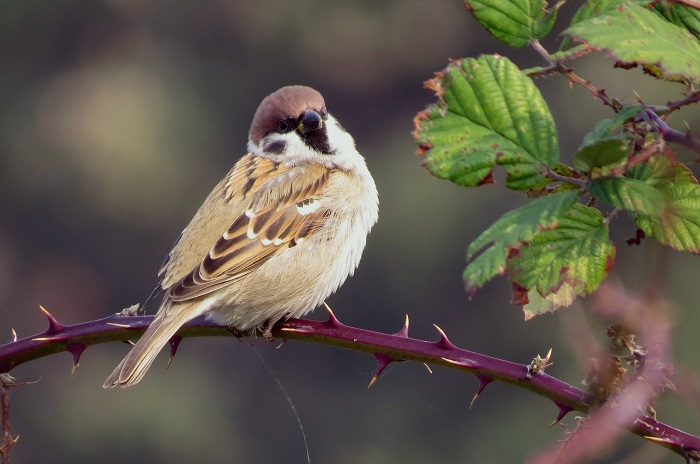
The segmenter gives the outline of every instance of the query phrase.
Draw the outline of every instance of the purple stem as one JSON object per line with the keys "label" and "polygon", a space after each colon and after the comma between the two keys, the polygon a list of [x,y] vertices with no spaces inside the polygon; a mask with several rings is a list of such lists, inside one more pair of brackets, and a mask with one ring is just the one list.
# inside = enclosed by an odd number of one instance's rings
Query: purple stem
{"label": "purple stem", "polygon": [[[331,312],[330,318],[325,322],[292,319],[276,325],[272,332],[274,336],[287,340],[306,341],[379,355],[391,361],[413,361],[427,363],[464,371],[476,375],[480,382],[481,389],[494,380],[524,388],[552,400],[559,411],[555,423],[572,410],[588,413],[592,399],[589,394],[543,372],[528,376],[528,366],[494,358],[462,349],[452,344],[442,330],[435,326],[440,337],[438,341],[432,342],[409,338],[407,326],[395,335],[381,333],[347,326],[339,322]],[[125,316],[117,314],[99,320],[65,326],[57,322],[50,314],[46,313],[50,323],[49,329],[44,333],[14,341],[0,346],[0,372],[7,372],[24,363],[59,352],[70,351],[74,356],[74,365],[78,363],[81,354],[87,346],[116,341],[121,341],[138,338],[146,329],[152,320],[153,316]],[[700,438],[673,428],[643,414],[639,413],[628,427],[633,433],[652,440],[684,456],[700,453]],[[228,336],[233,335],[227,327],[218,325],[201,317],[186,323],[176,336],[184,338],[203,336]]]}

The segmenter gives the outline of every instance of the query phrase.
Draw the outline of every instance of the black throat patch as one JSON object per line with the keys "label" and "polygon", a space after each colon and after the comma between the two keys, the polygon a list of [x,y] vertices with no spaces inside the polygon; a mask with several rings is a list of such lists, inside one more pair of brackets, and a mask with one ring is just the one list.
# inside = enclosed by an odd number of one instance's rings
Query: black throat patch
{"label": "black throat patch", "polygon": [[321,129],[313,131],[308,132],[305,134],[299,134],[301,138],[307,146],[324,154],[329,155],[333,154],[334,152],[331,148],[328,139],[328,137],[325,125]]}

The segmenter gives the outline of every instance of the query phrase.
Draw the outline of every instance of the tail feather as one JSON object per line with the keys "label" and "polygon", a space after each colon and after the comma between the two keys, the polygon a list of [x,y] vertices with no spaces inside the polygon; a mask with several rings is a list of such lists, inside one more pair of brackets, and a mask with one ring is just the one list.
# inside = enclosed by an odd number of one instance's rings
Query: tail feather
{"label": "tail feather", "polygon": [[134,385],[140,381],[154,361],[157,355],[168,341],[191,316],[187,311],[179,311],[178,313],[166,316],[159,313],[144,334],[132,349],[116,368],[103,384],[103,388],[111,388],[118,385],[124,388]]}

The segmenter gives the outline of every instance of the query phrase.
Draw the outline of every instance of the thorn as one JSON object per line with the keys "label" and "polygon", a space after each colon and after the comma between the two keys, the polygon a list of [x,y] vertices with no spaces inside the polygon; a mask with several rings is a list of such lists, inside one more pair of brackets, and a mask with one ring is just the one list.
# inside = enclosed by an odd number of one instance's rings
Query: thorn
{"label": "thorn", "polygon": [[555,402],[555,405],[558,407],[559,411],[554,421],[548,425],[548,428],[553,426],[559,423],[567,414],[573,410],[573,408],[567,405]]}
{"label": "thorn", "polygon": [[473,397],[470,404],[470,409],[481,394],[484,390],[487,385],[491,383],[494,379],[491,377],[481,374],[475,374],[480,383],[478,389],[476,393]]}
{"label": "thorn", "polygon": [[17,334],[14,328],[12,328],[12,342],[17,342],[18,339]]}
{"label": "thorn", "polygon": [[323,323],[326,325],[332,328],[338,328],[343,327],[343,324],[338,320],[329,306],[325,301],[324,305],[329,314],[329,319]]}
{"label": "thorn", "polygon": [[439,333],[441,337],[439,341],[432,343],[436,347],[448,350],[455,349],[455,345],[451,343],[442,329],[438,325],[434,324],[433,325]]}
{"label": "thorn", "polygon": [[378,376],[375,374],[370,381],[367,387],[367,389],[370,389],[378,379]]}
{"label": "thorn", "polygon": [[[464,367],[469,368],[474,370],[475,366],[473,363],[457,361],[449,358],[443,357],[439,358],[445,362],[452,365]],[[436,342],[432,343],[435,344]]]}
{"label": "thorn", "polygon": [[671,445],[675,447],[681,447],[677,443],[667,438],[658,437],[650,436],[643,436],[643,438],[655,443]]}
{"label": "thorn", "polygon": [[423,364],[430,374],[434,373],[433,372],[429,365],[427,363],[423,363]]}
{"label": "thorn", "polygon": [[44,307],[40,305],[40,309],[44,314],[47,318],[49,322],[49,328],[43,333],[46,335],[53,335],[61,332],[66,328],[56,320]]}
{"label": "thorn", "polygon": [[276,347],[276,349],[280,349],[284,347],[286,345],[287,341],[287,339],[282,339],[281,343]]}
{"label": "thorn", "polygon": [[109,325],[120,328],[132,328],[127,324],[123,324],[107,322],[106,325]]}
{"label": "thorn", "polygon": [[400,331],[394,334],[394,335],[406,338],[408,338],[409,321],[409,317],[406,313],[405,321],[404,325]]}
{"label": "thorn", "polygon": [[170,356],[167,365],[166,369],[169,368],[176,354],[178,347],[180,343],[183,339],[181,336],[175,335],[169,340],[170,350]]}
{"label": "thorn", "polygon": [[376,359],[378,363],[378,367],[367,388],[371,388],[378,379],[381,374],[386,367],[394,361],[389,355],[382,353],[372,353]]}
{"label": "thorn", "polygon": [[87,347],[87,345],[80,343],[73,343],[68,345],[66,349],[73,355],[73,368],[72,366],[71,376],[74,375],[79,365],[80,358],[82,354]]}
{"label": "thorn", "polygon": [[131,346],[135,346],[135,343],[133,341],[129,340],[123,340],[123,343],[125,343]]}

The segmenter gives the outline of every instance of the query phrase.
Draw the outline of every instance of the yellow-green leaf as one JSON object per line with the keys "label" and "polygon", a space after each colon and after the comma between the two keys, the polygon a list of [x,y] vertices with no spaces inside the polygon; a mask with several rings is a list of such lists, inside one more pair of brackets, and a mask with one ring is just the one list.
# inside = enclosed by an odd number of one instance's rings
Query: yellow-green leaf
{"label": "yellow-green leaf", "polygon": [[613,266],[615,257],[615,246],[609,239],[608,229],[600,210],[576,203],[554,228],[543,230],[536,234],[531,241],[523,246],[507,260],[507,268],[513,282],[528,291],[534,288],[545,299],[559,292],[562,284],[567,283],[574,294],[588,294],[595,290]]}
{"label": "yellow-green leaf", "polygon": [[629,211],[646,215],[657,216],[663,211],[665,202],[663,194],[654,186],[639,180],[630,178],[614,177],[604,177],[594,179],[587,184],[587,190],[594,197],[603,201],[609,205]]}
{"label": "yellow-green leaf", "polygon": [[578,41],[606,51],[621,65],[626,67],[640,65],[667,79],[687,78],[693,80],[700,80],[700,43],[689,31],[673,24],[643,6],[632,3],[625,3],[614,8],[608,9],[600,15],[575,23],[565,30],[564,34]]}
{"label": "yellow-green leaf", "polygon": [[[539,198],[527,204],[505,214],[472,242],[468,248],[467,259],[470,261],[464,272],[463,276],[468,293],[472,293],[495,276],[504,272],[509,248],[529,240],[540,230],[551,227],[569,211],[579,196],[579,192],[570,190]],[[473,257],[482,250],[476,258]]]}
{"label": "yellow-green leaf", "polygon": [[532,39],[541,39],[550,31],[556,17],[558,5],[551,11],[546,10],[547,4],[545,0],[466,0],[465,4],[477,20],[496,38],[514,47],[523,47],[528,45]]}
{"label": "yellow-green leaf", "polygon": [[542,169],[556,165],[559,150],[554,120],[542,96],[531,80],[506,58],[498,56],[483,56],[479,58],[453,62],[426,85],[436,91],[439,101],[416,116],[414,136],[419,145],[419,153],[425,157],[425,165],[432,174],[464,186],[476,186],[493,181],[492,168],[501,165],[507,173],[506,186],[512,189],[521,190],[540,188],[549,182]]}

